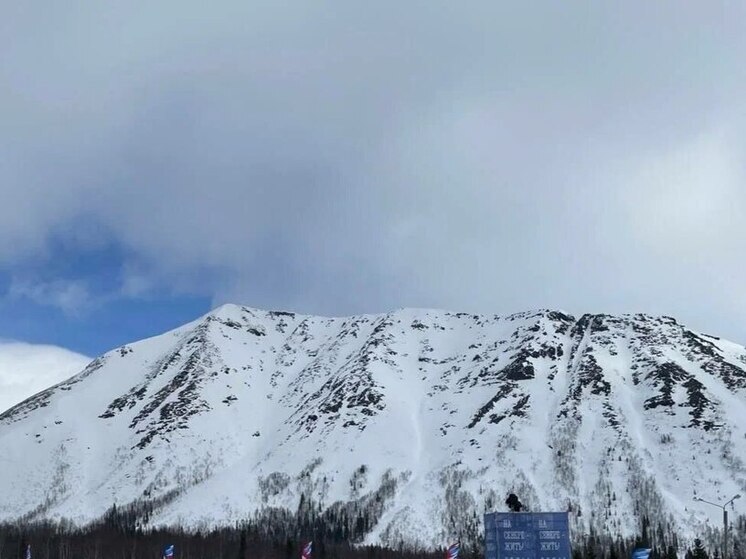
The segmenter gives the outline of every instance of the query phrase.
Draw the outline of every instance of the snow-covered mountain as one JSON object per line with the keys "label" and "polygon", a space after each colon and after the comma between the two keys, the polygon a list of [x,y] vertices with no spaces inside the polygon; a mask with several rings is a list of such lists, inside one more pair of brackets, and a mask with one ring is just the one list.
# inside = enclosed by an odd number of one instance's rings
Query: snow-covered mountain
{"label": "snow-covered mountain", "polygon": [[692,500],[698,494],[715,501],[746,490],[746,348],[689,330],[668,317],[588,315],[576,318],[560,312],[545,311],[497,317],[423,310],[403,310],[383,315],[342,318],[321,318],[228,305],[172,332],[117,349],[93,361],[83,372],[0,415],[0,519],[68,518],[81,523],[99,518],[112,506],[136,505],[144,522],[196,527],[232,523],[250,518],[282,519],[320,517],[344,524],[349,535],[371,543],[435,546],[453,537],[476,539],[485,510],[505,510],[504,497],[513,491],[530,510],[569,510],[577,532],[635,535],[645,514],[664,529],[692,535],[706,522],[719,523],[718,511]]}

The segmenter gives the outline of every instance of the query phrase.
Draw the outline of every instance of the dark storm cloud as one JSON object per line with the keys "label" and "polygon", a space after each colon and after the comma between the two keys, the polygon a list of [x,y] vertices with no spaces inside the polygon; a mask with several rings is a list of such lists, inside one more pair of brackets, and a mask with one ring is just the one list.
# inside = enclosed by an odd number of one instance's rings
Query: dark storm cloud
{"label": "dark storm cloud", "polygon": [[[744,170],[744,15],[742,7],[715,4],[627,2],[620,6],[583,3],[313,3],[129,3],[12,6],[0,26],[0,118],[0,190],[0,258],[8,270],[47,251],[50,239],[62,237],[83,247],[109,241],[125,248],[123,294],[158,286],[209,293],[216,300],[328,313],[372,311],[412,305],[502,312],[542,306],[586,310],[665,312],[734,337],[746,337],[740,318],[746,310],[742,257],[746,244]],[[31,294],[50,290],[23,284]]]}

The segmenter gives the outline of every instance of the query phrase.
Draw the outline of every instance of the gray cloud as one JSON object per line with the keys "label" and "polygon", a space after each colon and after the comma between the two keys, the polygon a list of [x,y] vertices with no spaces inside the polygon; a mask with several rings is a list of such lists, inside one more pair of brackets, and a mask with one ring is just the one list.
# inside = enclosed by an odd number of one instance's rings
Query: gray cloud
{"label": "gray cloud", "polygon": [[43,257],[54,235],[88,247],[109,239],[123,246],[128,256],[123,290],[140,293],[147,285],[207,293],[216,300],[337,314],[418,305],[501,313],[537,306],[584,310],[664,312],[735,338],[746,339],[742,255],[746,246],[744,170],[744,8],[725,4],[627,2],[620,6],[580,3],[476,3],[467,7],[437,2],[351,4],[225,3],[209,7],[193,2],[135,3],[91,7],[69,2],[64,8],[16,6],[0,25],[0,119],[0,195],[0,260],[9,270],[28,257]]}

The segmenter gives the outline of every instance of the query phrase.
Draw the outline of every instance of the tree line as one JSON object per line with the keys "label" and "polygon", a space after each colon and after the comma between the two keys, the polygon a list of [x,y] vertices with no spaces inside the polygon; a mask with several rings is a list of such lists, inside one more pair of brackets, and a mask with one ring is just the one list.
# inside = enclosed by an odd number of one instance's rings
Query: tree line
{"label": "tree line", "polygon": [[[146,503],[119,509],[114,505],[99,522],[82,527],[66,522],[21,522],[0,524],[0,559],[25,559],[27,547],[31,546],[32,559],[161,559],[164,546],[175,545],[175,559],[299,559],[302,545],[311,539],[314,543],[313,559],[444,559],[445,548],[435,551],[362,545],[363,539],[374,523],[362,511],[336,510],[334,514],[314,514],[300,506],[296,514],[280,509],[265,511],[253,518],[236,525],[217,529],[188,530],[149,527],[148,521],[152,512]],[[683,545],[675,533],[659,525],[654,528],[645,516],[638,537],[625,538],[593,533],[573,538],[571,559],[629,559],[634,549],[642,547],[651,549],[650,559],[721,559],[718,534],[707,534],[705,539],[697,539],[690,545]],[[742,537],[746,522],[741,516],[734,524],[728,559],[746,559]],[[460,559],[480,559],[484,557],[483,542],[477,541],[462,542]]]}

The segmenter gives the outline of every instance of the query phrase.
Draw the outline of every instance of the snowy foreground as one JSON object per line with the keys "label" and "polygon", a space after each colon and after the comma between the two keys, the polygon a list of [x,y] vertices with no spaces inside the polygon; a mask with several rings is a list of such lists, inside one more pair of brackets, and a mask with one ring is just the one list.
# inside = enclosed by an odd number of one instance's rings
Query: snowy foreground
{"label": "snowy foreground", "polygon": [[312,515],[332,509],[357,521],[367,543],[437,546],[453,537],[478,538],[485,510],[505,510],[504,497],[512,491],[532,510],[570,510],[575,531],[636,535],[644,514],[687,537],[721,521],[718,510],[692,501],[697,494],[714,501],[746,490],[746,348],[691,331],[666,317],[586,315],[580,318],[549,311],[494,317],[421,310],[404,310],[384,315],[326,319],[227,305],[173,332],[117,349],[92,362],[81,374],[28,400],[0,416],[0,520],[66,518],[82,524],[98,518],[114,504],[148,503],[152,512],[143,522],[201,527],[232,523],[251,517],[277,517],[279,507]]}

